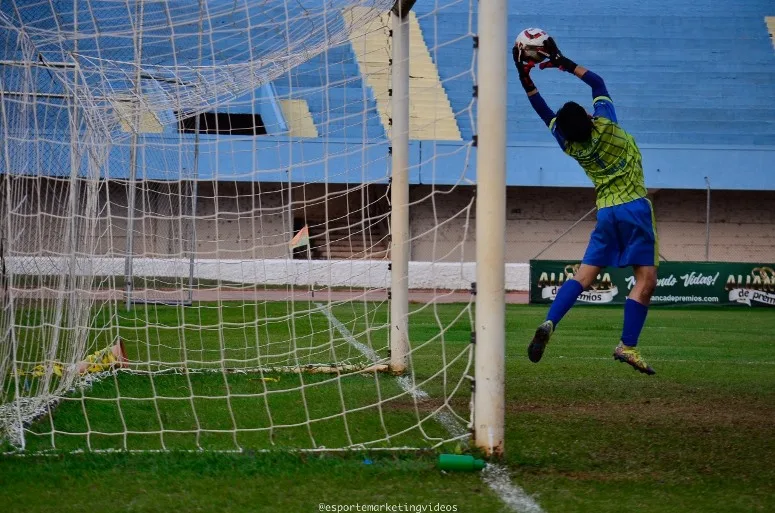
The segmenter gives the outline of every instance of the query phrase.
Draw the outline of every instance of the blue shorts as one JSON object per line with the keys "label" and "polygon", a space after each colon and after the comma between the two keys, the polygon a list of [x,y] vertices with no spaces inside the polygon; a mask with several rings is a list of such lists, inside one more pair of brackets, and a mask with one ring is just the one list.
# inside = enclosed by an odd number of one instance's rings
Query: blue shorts
{"label": "blue shorts", "polygon": [[647,198],[641,198],[627,203],[599,209],[597,213],[597,224],[591,235],[590,241],[582,261],[585,264],[602,267],[659,266],[658,240],[652,204]]}

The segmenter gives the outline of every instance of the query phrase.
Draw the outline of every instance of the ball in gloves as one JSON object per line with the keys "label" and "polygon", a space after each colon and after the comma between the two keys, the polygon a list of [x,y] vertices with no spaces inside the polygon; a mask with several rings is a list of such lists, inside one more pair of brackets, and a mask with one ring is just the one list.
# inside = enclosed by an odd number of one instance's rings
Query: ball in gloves
{"label": "ball in gloves", "polygon": [[546,52],[543,45],[550,36],[543,30],[538,28],[527,28],[519,33],[515,41],[514,46],[519,53],[519,59],[523,62],[536,64],[546,60]]}

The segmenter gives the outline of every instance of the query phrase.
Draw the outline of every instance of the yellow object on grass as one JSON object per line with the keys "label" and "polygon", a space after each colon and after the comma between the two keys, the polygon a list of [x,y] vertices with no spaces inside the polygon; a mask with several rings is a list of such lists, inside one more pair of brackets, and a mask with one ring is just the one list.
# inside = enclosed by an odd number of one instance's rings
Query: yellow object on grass
{"label": "yellow object on grass", "polygon": [[[128,360],[124,346],[123,341],[119,339],[119,342],[99,350],[89,355],[77,365],[77,370],[80,375],[100,372],[116,368],[128,367]],[[46,374],[47,366],[44,364],[37,364],[31,371],[17,370],[18,375],[23,376],[28,375],[34,377],[41,377]],[[52,362],[49,364],[52,373],[61,378],[64,371],[65,365],[59,362]]]}

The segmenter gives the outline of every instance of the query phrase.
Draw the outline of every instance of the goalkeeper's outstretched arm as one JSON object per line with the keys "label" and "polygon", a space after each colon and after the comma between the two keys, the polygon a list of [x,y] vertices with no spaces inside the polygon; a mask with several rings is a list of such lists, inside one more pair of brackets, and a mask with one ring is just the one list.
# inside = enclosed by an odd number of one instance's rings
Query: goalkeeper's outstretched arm
{"label": "goalkeeper's outstretched arm", "polygon": [[610,98],[606,85],[602,77],[582,66],[577,65],[573,73],[576,76],[592,88],[592,92],[593,100],[599,97],[603,97]]}
{"label": "goalkeeper's outstretched arm", "polygon": [[618,123],[617,115],[613,104],[603,78],[591,71],[581,66],[575,66],[574,74],[584,82],[591,87],[592,91],[594,116],[603,117],[609,119],[614,122]]}
{"label": "goalkeeper's outstretched arm", "polygon": [[520,82],[527,95],[531,105],[547,126],[549,126],[555,114],[545,101],[541,96],[537,88],[530,77],[530,71],[534,65],[522,61],[519,51],[516,46],[512,50],[514,62],[518,73]]}
{"label": "goalkeeper's outstretched arm", "polygon": [[537,89],[532,94],[528,93],[528,99],[530,102],[532,107],[548,127],[556,115],[541,96]]}
{"label": "goalkeeper's outstretched arm", "polygon": [[550,61],[540,64],[541,70],[550,67],[555,67],[559,69],[573,74],[591,87],[593,100],[594,111],[594,115],[605,117],[615,122],[618,121],[614,107],[605,83],[602,77],[582,66],[578,65],[573,61],[562,54],[557,46],[555,41],[551,37],[547,39],[544,45],[545,50],[544,54]]}
{"label": "goalkeeper's outstretched arm", "polygon": [[590,86],[592,89],[593,98],[600,96],[609,97],[607,89],[604,80],[598,75],[584,67],[576,64],[576,63],[562,54],[553,38],[549,37],[544,44],[544,50],[543,54],[550,60],[540,65],[541,70],[550,67],[555,67],[559,69],[573,74]]}

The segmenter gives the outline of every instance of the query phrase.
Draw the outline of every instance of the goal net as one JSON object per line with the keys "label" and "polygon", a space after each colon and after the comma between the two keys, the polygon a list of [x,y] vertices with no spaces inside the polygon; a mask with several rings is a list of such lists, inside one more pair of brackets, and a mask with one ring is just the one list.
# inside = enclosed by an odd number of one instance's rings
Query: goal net
{"label": "goal net", "polygon": [[[74,0],[66,2],[3,0],[0,18],[0,440],[2,451],[86,450],[415,448],[467,441],[471,414],[473,302],[473,188],[469,169],[474,106],[473,2],[419,2],[408,18],[410,37],[409,109],[410,253],[408,298],[391,290],[393,108],[393,0],[127,0]],[[409,301],[407,371],[391,374],[391,324],[391,301]]]}

